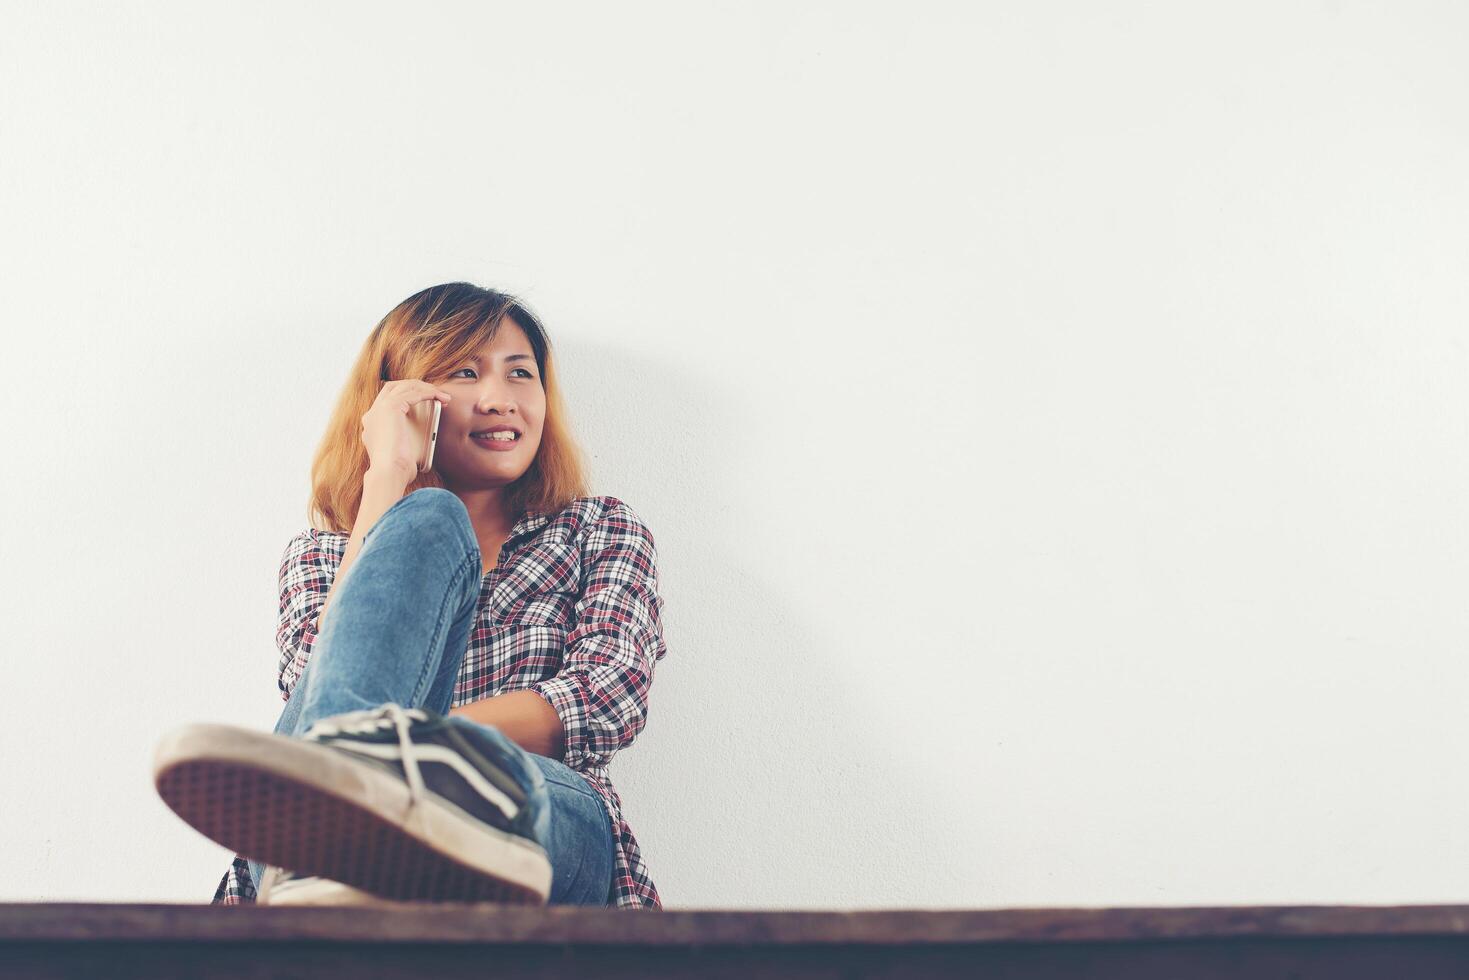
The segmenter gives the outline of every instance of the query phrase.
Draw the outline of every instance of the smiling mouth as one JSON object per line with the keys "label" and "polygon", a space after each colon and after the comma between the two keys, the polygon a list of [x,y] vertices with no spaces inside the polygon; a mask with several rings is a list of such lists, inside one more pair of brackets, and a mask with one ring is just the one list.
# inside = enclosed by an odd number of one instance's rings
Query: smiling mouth
{"label": "smiling mouth", "polygon": [[514,438],[507,439],[484,436],[472,436],[471,440],[481,448],[491,452],[506,453],[517,449],[520,435],[516,434]]}

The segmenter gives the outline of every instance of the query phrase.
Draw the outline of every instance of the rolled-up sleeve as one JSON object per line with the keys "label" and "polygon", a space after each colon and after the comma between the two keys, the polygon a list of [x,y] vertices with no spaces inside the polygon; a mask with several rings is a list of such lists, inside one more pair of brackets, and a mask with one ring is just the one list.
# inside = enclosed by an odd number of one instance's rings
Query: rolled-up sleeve
{"label": "rolled-up sleeve", "polygon": [[284,700],[288,700],[308,661],[317,636],[316,620],[325,601],[341,559],[341,550],[335,539],[341,535],[328,536],[309,528],[292,539],[284,551],[278,572],[279,608],[276,636],[276,644],[279,652],[278,685]]}
{"label": "rolled-up sleeve", "polygon": [[625,503],[616,500],[586,533],[582,547],[582,591],[575,605],[576,618],[568,636],[559,673],[531,687],[550,704],[562,721],[564,732],[564,764],[575,770],[607,765],[616,752],[630,745],[646,724],[649,691],[656,665],[666,654],[662,628],[663,599],[659,596],[655,543],[649,530]]}

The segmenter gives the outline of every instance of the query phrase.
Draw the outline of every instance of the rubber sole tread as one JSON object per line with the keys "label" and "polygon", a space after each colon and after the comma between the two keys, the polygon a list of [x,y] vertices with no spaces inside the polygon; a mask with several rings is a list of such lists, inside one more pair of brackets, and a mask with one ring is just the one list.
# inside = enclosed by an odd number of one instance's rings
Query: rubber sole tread
{"label": "rubber sole tread", "polygon": [[547,898],[517,882],[494,878],[481,869],[471,868],[414,837],[402,828],[340,796],[260,769],[221,760],[196,760],[177,763],[159,771],[154,780],[162,798],[184,820],[211,839],[250,859],[291,869],[299,875],[319,875],[396,901],[493,902],[520,905],[544,905]]}

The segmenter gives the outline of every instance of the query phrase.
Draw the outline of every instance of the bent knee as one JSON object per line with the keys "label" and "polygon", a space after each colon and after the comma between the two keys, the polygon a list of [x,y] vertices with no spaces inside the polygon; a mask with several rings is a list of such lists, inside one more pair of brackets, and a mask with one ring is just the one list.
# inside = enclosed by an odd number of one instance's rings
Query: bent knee
{"label": "bent knee", "polygon": [[[433,544],[423,539],[426,533],[432,538],[442,529],[448,533],[440,543],[446,547],[456,542],[461,548],[478,552],[478,540],[466,507],[462,500],[452,492],[440,487],[423,487],[413,491],[394,503],[378,524],[383,524],[389,516],[401,527],[401,522],[406,521],[413,528],[409,533],[421,544]],[[370,534],[378,529],[375,525]]]}

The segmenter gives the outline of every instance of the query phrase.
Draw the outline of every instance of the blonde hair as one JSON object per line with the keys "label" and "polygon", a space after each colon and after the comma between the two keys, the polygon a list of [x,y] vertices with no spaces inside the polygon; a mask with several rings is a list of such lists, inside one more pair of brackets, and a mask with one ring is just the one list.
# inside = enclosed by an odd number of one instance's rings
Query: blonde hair
{"label": "blonde hair", "polygon": [[[529,512],[555,515],[576,497],[588,495],[584,457],[572,436],[549,341],[542,323],[521,300],[511,295],[462,281],[431,286],[398,303],[372,330],[351,369],[313,460],[308,518],[317,529],[348,533],[361,504],[364,478],[371,460],[361,439],[361,420],[388,379],[419,378],[436,385],[493,337],[507,316],[525,331],[534,353],[547,400],[543,431],[536,457],[524,475],[506,488],[505,500],[514,515]],[[431,469],[418,475],[404,493],[425,487],[444,487],[439,475]]]}

